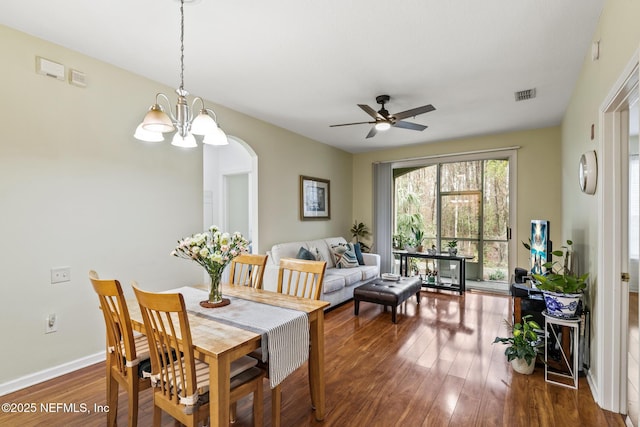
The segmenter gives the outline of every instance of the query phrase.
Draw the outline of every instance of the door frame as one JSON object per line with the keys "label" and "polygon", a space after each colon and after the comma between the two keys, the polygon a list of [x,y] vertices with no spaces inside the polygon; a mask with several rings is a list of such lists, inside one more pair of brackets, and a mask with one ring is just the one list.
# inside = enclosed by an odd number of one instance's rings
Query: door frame
{"label": "door frame", "polygon": [[598,160],[600,188],[597,194],[598,212],[598,236],[597,241],[602,242],[597,250],[597,271],[599,272],[595,289],[595,327],[596,377],[597,384],[590,375],[589,382],[599,405],[604,409],[620,413],[626,413],[627,342],[628,294],[628,284],[621,281],[622,262],[611,262],[611,260],[622,260],[623,233],[626,228],[622,223],[623,192],[626,187],[619,166],[623,160],[623,144],[628,144],[628,140],[623,140],[628,131],[623,129],[624,115],[622,111],[629,97],[638,85],[638,52],[637,50],[599,108],[599,115],[601,148]]}

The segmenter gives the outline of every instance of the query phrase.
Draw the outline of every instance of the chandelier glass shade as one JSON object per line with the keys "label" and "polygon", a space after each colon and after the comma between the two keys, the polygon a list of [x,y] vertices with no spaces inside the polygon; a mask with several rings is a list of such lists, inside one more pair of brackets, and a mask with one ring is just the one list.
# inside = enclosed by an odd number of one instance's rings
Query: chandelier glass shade
{"label": "chandelier glass shade", "polygon": [[[150,107],[143,120],[136,129],[134,136],[138,140],[150,142],[159,142],[164,141],[164,133],[175,132],[171,144],[175,146],[189,148],[197,147],[195,135],[203,136],[203,143],[214,145],[227,145],[228,141],[225,133],[219,128],[215,113],[210,109],[206,108],[204,101],[201,97],[195,97],[189,107],[187,100],[188,93],[184,88],[184,0],[181,0],[180,12],[181,16],[181,54],[180,61],[181,65],[180,86],[176,91],[178,98],[175,108],[175,114],[168,109],[169,113],[166,112],[161,103],[162,99],[170,106],[169,98],[163,93],[158,93],[154,104]],[[199,111],[195,118],[192,111]],[[200,109],[195,108],[199,102]]]}

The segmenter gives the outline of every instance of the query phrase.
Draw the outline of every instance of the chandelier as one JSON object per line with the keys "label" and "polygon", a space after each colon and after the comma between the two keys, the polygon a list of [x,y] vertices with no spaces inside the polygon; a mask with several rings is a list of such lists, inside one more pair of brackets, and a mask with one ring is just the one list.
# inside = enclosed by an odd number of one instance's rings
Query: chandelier
{"label": "chandelier", "polygon": [[[203,143],[213,145],[227,145],[228,141],[225,133],[219,127],[216,122],[217,118],[214,112],[210,109],[205,107],[204,100],[200,97],[195,97],[190,107],[187,101],[188,92],[184,88],[184,0],[180,0],[181,28],[180,36],[181,50],[180,63],[181,67],[180,76],[180,86],[176,91],[178,99],[175,109],[175,115],[168,108],[168,115],[160,103],[161,98],[170,106],[169,98],[163,93],[157,93],[155,102],[146,114],[142,122],[136,129],[134,136],[138,140],[150,142],[157,142],[164,141],[164,133],[176,131],[173,137],[171,144],[175,146],[189,148],[198,147],[194,135],[203,136]],[[197,103],[201,107],[197,116],[192,115]]]}

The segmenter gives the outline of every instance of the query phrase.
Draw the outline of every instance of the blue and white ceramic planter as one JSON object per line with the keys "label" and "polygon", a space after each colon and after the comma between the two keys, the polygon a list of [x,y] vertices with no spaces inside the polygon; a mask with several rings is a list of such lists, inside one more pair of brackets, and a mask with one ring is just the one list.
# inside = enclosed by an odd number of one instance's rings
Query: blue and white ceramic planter
{"label": "blue and white ceramic planter", "polygon": [[569,319],[571,318],[575,318],[576,314],[582,294],[566,294],[547,291],[543,291],[543,293],[547,314],[554,317]]}

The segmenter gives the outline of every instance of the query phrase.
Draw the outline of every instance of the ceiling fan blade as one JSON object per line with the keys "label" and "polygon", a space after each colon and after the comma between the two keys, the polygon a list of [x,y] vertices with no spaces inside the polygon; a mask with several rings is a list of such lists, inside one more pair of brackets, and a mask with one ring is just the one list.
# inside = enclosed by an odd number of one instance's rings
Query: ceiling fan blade
{"label": "ceiling fan blade", "polygon": [[412,117],[417,115],[427,113],[436,109],[430,104],[422,106],[391,115],[398,121],[405,118]]}
{"label": "ceiling fan blade", "polygon": [[373,118],[376,119],[381,119],[386,120],[387,118],[382,116],[376,111],[372,108],[367,105],[361,104],[357,104],[359,107]]}
{"label": "ceiling fan blade", "polygon": [[373,126],[367,135],[366,138],[370,138],[376,135],[377,134],[377,130],[375,126]]}
{"label": "ceiling fan blade", "polygon": [[377,122],[368,121],[370,122],[356,122],[352,123],[338,124],[331,125],[328,127],[335,127],[346,126],[364,124],[372,124]]}
{"label": "ceiling fan blade", "polygon": [[391,126],[407,129],[421,131],[426,130],[427,126],[419,124],[403,121],[397,121]]}

